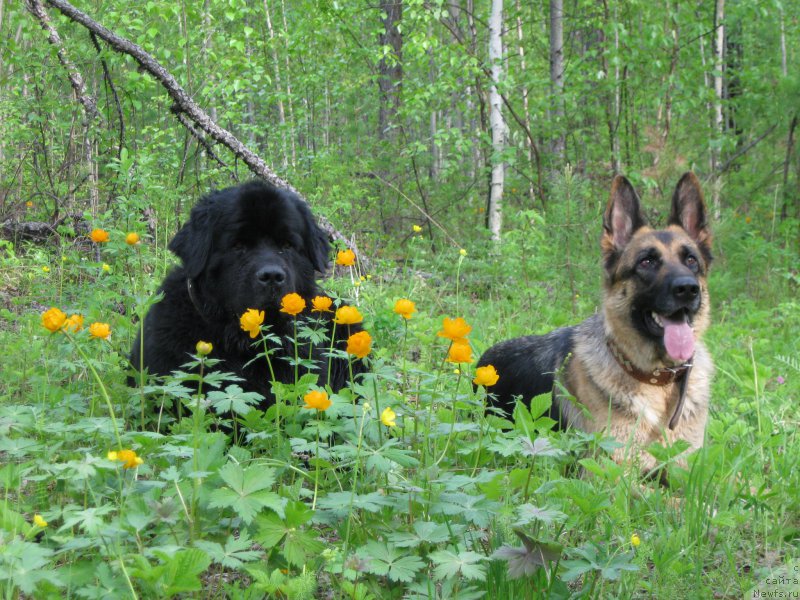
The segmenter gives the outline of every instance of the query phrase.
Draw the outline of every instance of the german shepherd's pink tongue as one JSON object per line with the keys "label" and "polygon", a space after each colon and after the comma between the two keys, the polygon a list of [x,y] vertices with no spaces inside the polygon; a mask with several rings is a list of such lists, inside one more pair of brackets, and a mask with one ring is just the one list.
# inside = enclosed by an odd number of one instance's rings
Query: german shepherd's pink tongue
{"label": "german shepherd's pink tongue", "polygon": [[664,332],[664,343],[668,354],[673,360],[684,362],[690,359],[694,355],[695,341],[694,333],[688,322],[684,319],[679,319],[675,320],[662,316]]}

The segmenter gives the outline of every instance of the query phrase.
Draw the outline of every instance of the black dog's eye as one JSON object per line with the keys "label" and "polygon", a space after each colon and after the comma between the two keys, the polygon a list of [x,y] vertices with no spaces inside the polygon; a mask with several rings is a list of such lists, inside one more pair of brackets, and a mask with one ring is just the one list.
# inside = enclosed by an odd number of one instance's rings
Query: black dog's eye
{"label": "black dog's eye", "polygon": [[245,252],[247,249],[246,245],[243,241],[239,240],[238,240],[233,244],[232,248],[235,252],[240,253]]}

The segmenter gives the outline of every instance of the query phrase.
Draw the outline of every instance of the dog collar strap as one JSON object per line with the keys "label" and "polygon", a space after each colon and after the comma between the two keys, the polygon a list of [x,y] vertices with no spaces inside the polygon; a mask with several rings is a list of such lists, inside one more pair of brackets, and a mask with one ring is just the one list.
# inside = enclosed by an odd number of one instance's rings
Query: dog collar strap
{"label": "dog collar strap", "polygon": [[623,369],[633,378],[643,383],[656,386],[665,386],[675,382],[686,374],[691,366],[691,360],[684,364],[674,368],[666,367],[655,369],[651,371],[644,371],[635,366],[613,342],[608,338],[607,345],[612,355]]}
{"label": "dog collar strap", "polygon": [[631,362],[611,340],[607,338],[607,346],[618,363],[627,373],[640,382],[657,386],[665,386],[676,381],[680,380],[679,395],[677,403],[668,425],[670,430],[674,430],[680,418],[685,401],[688,385],[688,380],[693,364],[693,358],[684,364],[674,368],[665,367],[648,372],[637,368]]}

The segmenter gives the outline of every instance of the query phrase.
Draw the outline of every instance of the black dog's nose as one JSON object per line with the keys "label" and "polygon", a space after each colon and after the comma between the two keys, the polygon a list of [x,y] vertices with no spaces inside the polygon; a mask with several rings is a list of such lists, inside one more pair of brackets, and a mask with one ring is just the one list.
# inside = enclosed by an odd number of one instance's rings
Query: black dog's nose
{"label": "black dog's nose", "polygon": [[270,285],[281,284],[286,280],[286,272],[282,267],[275,265],[270,265],[261,268],[256,274],[258,281],[264,284]]}
{"label": "black dog's nose", "polygon": [[670,284],[670,290],[674,298],[679,301],[688,302],[696,299],[700,291],[699,285],[694,277],[682,276],[674,279]]}

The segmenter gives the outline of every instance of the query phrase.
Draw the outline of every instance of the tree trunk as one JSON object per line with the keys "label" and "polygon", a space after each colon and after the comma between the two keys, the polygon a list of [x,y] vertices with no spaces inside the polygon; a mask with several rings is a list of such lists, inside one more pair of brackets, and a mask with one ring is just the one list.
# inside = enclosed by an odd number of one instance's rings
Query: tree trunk
{"label": "tree trunk", "polygon": [[723,81],[725,38],[724,21],[724,0],[716,0],[714,22],[715,29],[714,60],[714,90],[713,137],[717,142],[711,149],[712,191],[712,209],[714,218],[719,221],[721,214],[721,201],[722,175],[718,170],[720,163],[720,150],[719,145],[724,134],[724,121],[722,105],[723,93]]}
{"label": "tree trunk", "polygon": [[[530,166],[534,168],[537,163],[536,150],[531,133],[532,131],[529,108],[529,99],[527,86],[523,84],[521,88],[521,92],[523,104],[523,117],[526,129],[529,133],[528,142],[528,155]],[[519,68],[521,73],[526,73],[526,62],[523,43],[523,36],[521,6],[520,0],[516,0],[516,29],[517,35],[518,53],[520,60],[520,64]],[[531,205],[533,205],[536,197],[533,178],[529,178],[529,187],[528,192]],[[541,201],[544,202],[544,197]]]}
{"label": "tree trunk", "polygon": [[502,228],[502,202],[505,171],[503,157],[505,142],[506,127],[502,113],[502,99],[498,90],[498,86],[503,76],[503,51],[502,40],[503,12],[503,0],[492,0],[491,11],[489,21],[489,55],[491,74],[491,83],[489,93],[490,115],[490,122],[492,134],[492,162],[490,192],[488,212],[488,225],[493,241],[499,241]]}
{"label": "tree trunk", "polygon": [[271,55],[275,77],[275,86],[278,100],[277,103],[281,145],[282,167],[286,170],[289,164],[288,155],[288,146],[286,140],[286,122],[282,88],[280,63],[277,48],[277,44],[269,8],[268,0],[264,0],[263,5],[264,5],[265,19],[269,36]]}
{"label": "tree trunk", "polygon": [[379,71],[378,84],[380,93],[378,123],[378,135],[381,140],[394,138],[393,130],[396,125],[396,119],[400,101],[400,90],[402,83],[402,36],[399,29],[403,8],[403,0],[380,0],[380,6],[383,29],[379,37],[379,44],[383,54],[378,66]]}
{"label": "tree trunk", "polygon": [[550,0],[550,56],[551,104],[551,114],[555,123],[557,132],[551,144],[551,150],[560,166],[563,162],[565,150],[564,111],[563,91],[564,87],[563,77],[564,73],[563,50],[563,0]]}

